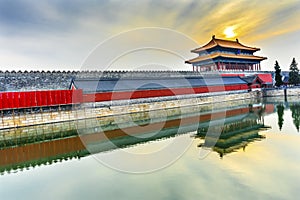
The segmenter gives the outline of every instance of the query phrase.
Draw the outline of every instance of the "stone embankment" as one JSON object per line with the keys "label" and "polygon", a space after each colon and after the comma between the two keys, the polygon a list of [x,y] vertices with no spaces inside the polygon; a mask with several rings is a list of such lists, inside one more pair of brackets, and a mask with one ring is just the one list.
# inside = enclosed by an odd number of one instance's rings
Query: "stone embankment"
{"label": "stone embankment", "polygon": [[[284,96],[284,88],[279,88],[281,89],[268,89],[264,90],[263,95],[265,97],[271,97],[280,96]],[[287,96],[300,96],[300,87],[288,87],[287,89],[286,87],[286,92]]]}

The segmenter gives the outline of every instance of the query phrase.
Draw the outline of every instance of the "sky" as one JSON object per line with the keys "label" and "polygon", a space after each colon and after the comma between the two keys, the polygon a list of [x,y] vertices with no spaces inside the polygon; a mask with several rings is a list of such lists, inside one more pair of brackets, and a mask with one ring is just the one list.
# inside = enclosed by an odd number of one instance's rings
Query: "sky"
{"label": "sky", "polygon": [[[262,50],[254,54],[268,57],[268,60],[262,62],[262,70],[274,70],[274,64],[277,59],[283,71],[288,69],[293,57],[300,63],[300,43],[298,37],[300,33],[300,1],[284,0],[286,1],[268,0],[263,1],[257,0],[232,0],[228,1],[204,0],[181,0],[175,1],[159,0],[124,1],[120,0],[100,1],[90,0],[85,1],[77,0],[43,0],[39,1],[27,0],[0,0],[0,70],[78,70],[82,68],[86,60],[100,45],[125,33],[132,33],[127,37],[123,37],[131,53],[138,48],[142,48],[145,44],[139,40],[139,37],[146,38],[151,42],[158,41],[168,53],[172,52],[172,48],[181,48],[186,53],[177,61],[174,57],[174,63],[169,65],[176,65],[180,62],[179,70],[191,70],[191,66],[184,63],[184,59],[190,59],[196,57],[190,50],[208,43],[213,34],[218,38],[226,38],[234,40],[238,38],[240,42],[248,46],[258,47]],[[157,63],[160,67],[162,59],[154,60],[159,57],[171,61],[172,57],[163,53],[140,51],[133,56],[128,54],[127,59],[119,59],[115,63],[115,56],[112,63],[116,69],[127,69],[131,62],[143,57],[147,57],[146,61],[139,61],[139,65],[147,66],[150,70],[149,64]],[[153,27],[168,30],[161,35],[168,35],[167,31],[178,34],[179,39],[167,40],[159,34],[153,34],[147,30],[145,35],[140,34],[137,38],[133,30],[140,30],[149,27]],[[110,58],[110,54],[121,47],[123,43],[116,45],[116,40],[105,50],[99,51],[97,56],[99,63],[95,62],[91,65],[107,64],[102,59]],[[123,51],[118,57],[124,57]],[[165,43],[170,44],[166,48]],[[138,65],[133,69],[139,69]],[[226,29],[227,35],[223,34]]]}

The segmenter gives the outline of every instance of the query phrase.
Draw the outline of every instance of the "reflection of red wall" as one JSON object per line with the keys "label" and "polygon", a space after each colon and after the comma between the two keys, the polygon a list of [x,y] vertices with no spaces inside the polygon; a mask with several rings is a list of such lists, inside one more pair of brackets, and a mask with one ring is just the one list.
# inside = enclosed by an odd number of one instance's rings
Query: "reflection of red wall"
{"label": "reflection of red wall", "polygon": [[27,144],[23,146],[16,147],[3,149],[0,150],[0,166],[5,166],[14,165],[19,163],[23,163],[27,161],[31,161],[46,158],[53,156],[60,155],[77,151],[85,149],[84,144],[88,144],[92,142],[97,142],[104,141],[108,139],[113,139],[119,137],[144,133],[158,131],[164,128],[178,127],[184,125],[195,124],[200,122],[204,122],[212,119],[216,119],[244,114],[249,113],[249,108],[243,108],[219,112],[210,114],[206,114],[198,116],[189,117],[181,119],[170,120],[165,122],[159,122],[150,124],[143,126],[131,127],[119,129],[97,133],[87,134],[80,137],[64,138],[57,140],[50,141],[46,141],[41,143]]}
{"label": "reflection of red wall", "polygon": [[275,109],[274,104],[265,104],[265,111],[268,115],[269,114],[273,113]]}
{"label": "reflection of red wall", "polygon": [[28,144],[21,146],[11,148],[1,149],[0,152],[0,166],[4,166],[15,165],[19,163],[24,163],[28,161],[38,160],[58,155],[61,155],[74,152],[85,149],[84,144],[88,144],[94,142],[99,142],[119,137],[138,134],[156,131],[166,128],[176,127],[208,121],[208,120],[234,116],[249,113],[249,107],[237,109],[224,111],[196,116],[179,119],[171,120],[164,122],[158,122],[143,126],[125,128],[84,135],[80,137],[78,136],[70,138],[64,138],[57,140],[42,142],[43,143]]}
{"label": "reflection of red wall", "polygon": [[65,138],[58,140],[48,141],[41,143],[32,144],[28,144],[24,146],[15,147],[13,148],[1,149],[0,152],[0,166],[5,166],[19,163],[23,163],[27,161],[36,160],[49,157],[73,152],[84,149],[84,146],[81,141],[79,137],[76,137],[72,138]]}

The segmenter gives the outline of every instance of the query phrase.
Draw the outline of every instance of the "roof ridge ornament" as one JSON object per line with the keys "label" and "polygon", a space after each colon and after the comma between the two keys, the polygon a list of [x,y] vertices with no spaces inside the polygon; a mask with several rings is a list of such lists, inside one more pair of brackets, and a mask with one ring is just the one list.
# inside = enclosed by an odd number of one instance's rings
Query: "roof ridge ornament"
{"label": "roof ridge ornament", "polygon": [[237,39],[236,37],[236,42],[240,43],[239,42],[238,37]]}
{"label": "roof ridge ornament", "polygon": [[213,34],[212,39],[215,39],[215,35],[214,36]]}

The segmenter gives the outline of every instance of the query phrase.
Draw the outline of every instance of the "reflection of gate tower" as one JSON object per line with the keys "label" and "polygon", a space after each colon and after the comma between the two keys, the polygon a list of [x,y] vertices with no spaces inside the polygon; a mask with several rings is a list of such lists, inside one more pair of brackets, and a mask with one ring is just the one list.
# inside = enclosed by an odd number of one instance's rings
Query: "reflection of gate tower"
{"label": "reflection of gate tower", "polygon": [[[241,148],[245,149],[246,146],[251,142],[265,138],[265,136],[259,134],[259,131],[270,127],[265,126],[263,122],[260,118],[255,111],[251,110],[253,111],[245,115],[241,115],[237,116],[233,119],[226,119],[224,124],[222,123],[219,125],[214,125],[214,127],[207,127],[198,129],[197,133],[197,137],[201,138],[206,140],[198,146],[207,148],[212,148],[212,150],[218,152],[221,158],[226,154],[236,151]],[[214,129],[216,129],[216,134],[214,134]],[[258,113],[262,110],[257,110]]]}
{"label": "reflection of gate tower", "polygon": [[256,56],[255,57],[254,52],[261,50],[255,47],[249,47],[242,44],[236,38],[236,41],[218,39],[213,36],[210,42],[203,46],[190,51],[198,54],[198,57],[184,62],[193,65],[193,71],[202,71],[200,72],[209,71],[256,71],[261,69],[260,62],[268,58],[264,57]]}

